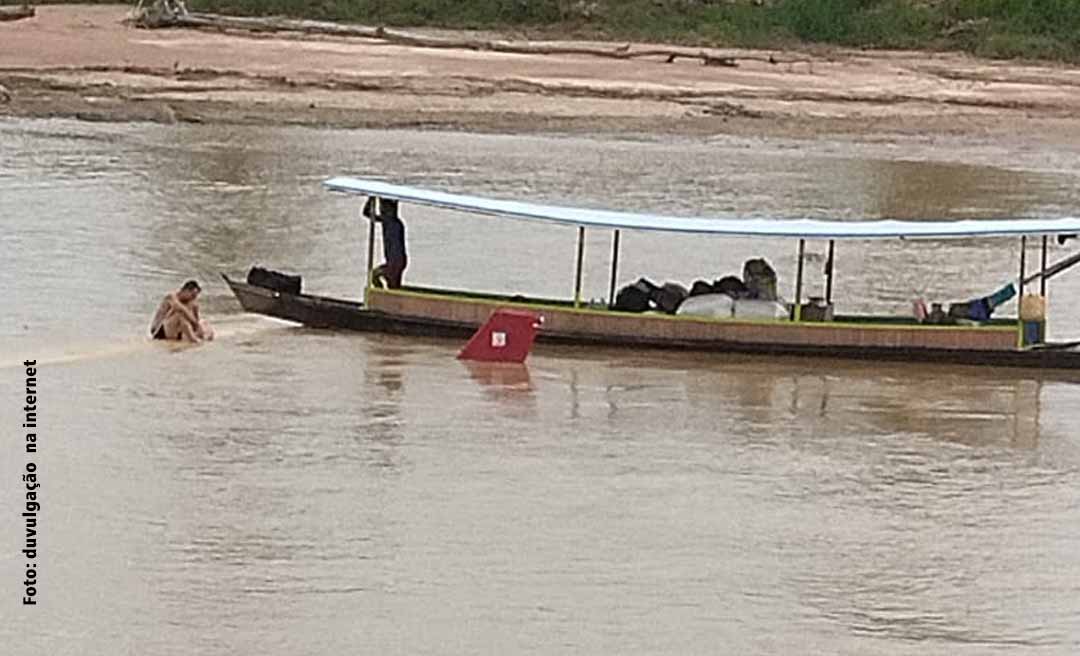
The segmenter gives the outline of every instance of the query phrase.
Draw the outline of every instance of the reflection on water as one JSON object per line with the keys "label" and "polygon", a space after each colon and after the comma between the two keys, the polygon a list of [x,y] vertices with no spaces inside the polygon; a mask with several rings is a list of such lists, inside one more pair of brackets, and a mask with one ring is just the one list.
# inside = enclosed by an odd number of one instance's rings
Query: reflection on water
{"label": "reflection on water", "polygon": [[[925,163],[870,145],[732,140],[632,141],[441,134],[142,126],[90,126],[61,122],[0,123],[0,214],[6,223],[0,284],[18,295],[0,323],[0,345],[11,361],[41,353],[48,403],[48,605],[0,628],[0,639],[42,653],[265,654],[380,652],[715,653],[718,644],[736,653],[1070,653],[1080,641],[1075,545],[1080,536],[1080,450],[1075,435],[1077,388],[1073,380],[983,369],[537,347],[526,367],[460,363],[458,342],[308,331],[242,315],[214,276],[259,262],[303,272],[307,289],[356,297],[364,259],[356,205],[318,190],[320,177],[341,171],[550,200],[687,212],[856,218],[1035,214],[1076,205],[1074,172],[1012,157],[1013,170],[982,166],[986,151],[956,151],[969,164]],[[407,214],[416,281],[567,295],[571,278],[574,232],[414,209]],[[1015,274],[1016,243],[989,241],[841,244],[837,296],[847,308],[905,312],[912,294],[966,298]],[[795,248],[789,243],[627,234],[623,272],[682,279],[739,270],[747,254],[766,254],[788,282]],[[221,329],[215,344],[176,352],[138,339],[160,293],[193,274],[208,282],[204,308]],[[1065,276],[1052,289],[1057,335],[1076,330],[1076,279]],[[587,297],[605,294],[609,235],[590,235]],[[15,616],[14,597],[3,596],[3,616]]]}
{"label": "reflection on water", "polygon": [[[974,447],[995,445],[1034,448],[1038,446],[1043,380],[1007,370],[988,376],[984,369],[969,367],[891,365],[878,363],[864,364],[800,358],[763,360],[740,356],[691,357],[664,355],[665,360],[627,358],[619,350],[600,354],[630,367],[662,367],[681,371],[685,376],[685,388],[677,391],[659,389],[646,384],[614,385],[605,390],[610,418],[636,407],[651,409],[665,401],[688,404],[705,412],[722,410],[735,421],[765,426],[794,421],[814,435],[844,434],[853,430],[894,431]],[[574,377],[567,382],[572,394],[579,386]],[[720,364],[725,375],[715,375]]]}
{"label": "reflection on water", "polygon": [[486,397],[509,413],[513,412],[520,418],[539,419],[536,412],[535,391],[528,366],[524,364],[463,361],[462,365],[466,368],[471,378],[483,391]]}

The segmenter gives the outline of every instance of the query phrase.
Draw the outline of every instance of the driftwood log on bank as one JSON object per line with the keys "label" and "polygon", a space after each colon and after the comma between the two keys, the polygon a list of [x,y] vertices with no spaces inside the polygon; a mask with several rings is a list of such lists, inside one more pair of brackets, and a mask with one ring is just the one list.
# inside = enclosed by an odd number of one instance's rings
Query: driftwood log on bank
{"label": "driftwood log on bank", "polygon": [[13,21],[27,18],[35,17],[35,9],[31,6],[25,5],[13,7],[0,7],[0,22],[7,21]]}
{"label": "driftwood log on bank", "polygon": [[652,58],[671,63],[679,59],[698,59],[705,65],[735,67],[739,61],[757,61],[776,64],[810,63],[808,58],[781,58],[744,54],[722,53],[675,47],[634,47],[630,44],[609,48],[597,46],[438,37],[423,35],[379,27],[339,24],[329,22],[275,17],[261,18],[224,16],[213,14],[178,12],[151,12],[147,11],[133,19],[137,26],[149,28],[178,27],[256,33],[293,33],[370,39],[392,44],[427,48],[460,49],[518,54],[545,55],[574,55],[626,60]]}

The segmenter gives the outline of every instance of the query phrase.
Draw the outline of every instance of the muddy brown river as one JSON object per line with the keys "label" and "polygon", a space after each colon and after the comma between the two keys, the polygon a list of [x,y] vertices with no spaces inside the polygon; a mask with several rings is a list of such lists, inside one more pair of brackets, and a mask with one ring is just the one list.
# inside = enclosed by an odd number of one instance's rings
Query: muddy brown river
{"label": "muddy brown river", "polygon": [[[1080,171],[1074,153],[971,140],[836,140],[615,138],[0,121],[0,289],[6,290],[0,332],[4,388],[0,499],[0,652],[16,654],[705,654],[1071,654],[1080,648],[1080,379],[964,367],[886,365],[539,347],[525,369],[467,366],[454,359],[459,342],[319,332],[242,313],[217,276],[258,263],[301,273],[311,292],[357,298],[363,278],[365,229],[357,202],[321,191],[318,181],[334,174],[364,175],[443,189],[590,206],[732,216],[861,219],[1071,216],[1080,212]],[[570,229],[406,207],[412,283],[567,297],[572,291],[575,233]],[[986,294],[1018,275],[1017,240],[845,242],[838,249],[836,296],[840,312],[908,313],[913,297],[950,301]],[[625,234],[620,279],[691,280],[739,272],[744,259],[763,255],[775,265],[783,294],[793,295],[794,242]],[[41,494],[38,607],[22,607],[22,359],[38,360]],[[207,346],[176,351],[142,337],[159,295],[191,276],[204,282],[203,309],[221,336]],[[1050,284],[1051,339],[1080,339],[1079,272]],[[588,236],[585,297],[606,297],[610,234]],[[808,293],[820,290],[822,243],[809,243]],[[1052,247],[1054,260],[1076,247]]]}

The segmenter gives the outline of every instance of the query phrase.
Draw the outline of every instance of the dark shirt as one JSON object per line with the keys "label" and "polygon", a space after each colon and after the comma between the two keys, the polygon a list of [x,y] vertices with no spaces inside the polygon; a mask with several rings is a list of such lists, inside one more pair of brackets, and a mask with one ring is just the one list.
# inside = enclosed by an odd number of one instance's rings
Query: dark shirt
{"label": "dark shirt", "polygon": [[399,217],[384,217],[381,222],[382,226],[383,247],[385,260],[389,263],[396,262],[400,263],[406,261],[405,230],[405,226]]}

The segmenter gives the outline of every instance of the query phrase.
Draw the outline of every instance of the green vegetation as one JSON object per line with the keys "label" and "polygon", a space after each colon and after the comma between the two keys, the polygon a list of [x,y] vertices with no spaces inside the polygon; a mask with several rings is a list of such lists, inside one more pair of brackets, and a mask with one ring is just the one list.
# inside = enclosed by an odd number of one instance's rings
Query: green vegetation
{"label": "green vegetation", "polygon": [[915,48],[961,50],[984,56],[1036,58],[1080,62],[1080,0],[315,0],[187,0],[190,10],[246,15],[279,15],[386,25],[492,29],[523,29],[545,36],[592,37],[659,41],[697,45],[773,47],[803,43],[818,43],[867,48]]}

